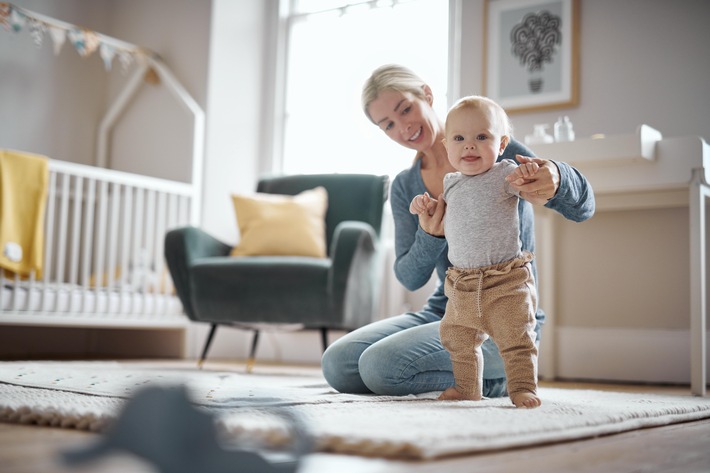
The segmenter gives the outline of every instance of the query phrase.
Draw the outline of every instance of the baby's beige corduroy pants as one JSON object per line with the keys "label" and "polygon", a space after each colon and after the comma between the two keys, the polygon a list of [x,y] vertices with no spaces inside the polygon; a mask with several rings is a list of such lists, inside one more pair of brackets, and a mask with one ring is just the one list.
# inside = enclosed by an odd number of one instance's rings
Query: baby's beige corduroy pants
{"label": "baby's beige corduroy pants", "polygon": [[537,383],[537,348],[535,344],[535,315],[537,307],[537,296],[530,262],[534,258],[530,252],[524,252],[521,257],[494,265],[473,269],[449,268],[445,282],[445,293],[448,297],[445,315],[440,325],[440,334],[443,345],[450,352],[457,389],[465,395],[479,400],[482,394],[483,361],[481,345],[489,335],[497,345],[505,365],[508,393],[511,397],[520,392],[536,393]]}

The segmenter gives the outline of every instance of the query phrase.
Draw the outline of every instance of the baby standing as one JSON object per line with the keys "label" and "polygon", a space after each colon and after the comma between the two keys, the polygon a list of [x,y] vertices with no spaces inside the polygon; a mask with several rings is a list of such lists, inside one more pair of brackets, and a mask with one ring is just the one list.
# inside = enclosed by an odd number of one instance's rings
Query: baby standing
{"label": "baby standing", "polygon": [[[532,162],[517,166],[510,160],[497,161],[510,140],[510,123],[502,107],[486,97],[473,96],[460,99],[449,111],[445,125],[445,144],[449,161],[457,171],[444,177],[444,198],[446,202],[444,229],[449,249],[448,256],[453,266],[446,273],[445,292],[449,299],[440,328],[441,341],[451,356],[455,385],[445,390],[439,398],[446,400],[481,400],[483,365],[481,345],[489,335],[498,347],[503,358],[511,401],[518,407],[537,407],[542,403],[537,394],[537,351],[534,332],[537,295],[531,266],[532,254],[521,251],[518,215],[518,194],[509,187],[506,177],[512,172],[526,179],[537,173],[538,165]],[[425,193],[412,199],[410,211],[415,214],[432,211],[436,202]]]}

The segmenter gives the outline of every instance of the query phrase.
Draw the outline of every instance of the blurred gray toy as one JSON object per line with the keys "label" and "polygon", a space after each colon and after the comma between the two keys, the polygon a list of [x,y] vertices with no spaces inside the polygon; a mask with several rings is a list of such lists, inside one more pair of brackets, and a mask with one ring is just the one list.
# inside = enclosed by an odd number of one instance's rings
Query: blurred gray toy
{"label": "blurred gray toy", "polygon": [[85,448],[63,453],[63,460],[70,465],[84,463],[112,453],[127,452],[134,454],[150,463],[162,473],[293,473],[297,471],[300,457],[308,452],[312,444],[310,438],[296,419],[277,409],[273,414],[286,420],[294,432],[296,443],[285,461],[268,461],[264,455],[253,450],[225,448],[219,444],[213,416],[191,405],[184,387],[147,387],[135,395],[125,406],[119,417],[97,443]]}

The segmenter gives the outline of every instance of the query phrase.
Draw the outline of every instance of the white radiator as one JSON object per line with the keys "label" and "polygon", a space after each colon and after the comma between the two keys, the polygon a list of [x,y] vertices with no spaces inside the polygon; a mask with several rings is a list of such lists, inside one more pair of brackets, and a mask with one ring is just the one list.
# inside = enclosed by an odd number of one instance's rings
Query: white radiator
{"label": "white radiator", "polygon": [[190,223],[193,185],[73,163],[49,160],[50,176],[45,221],[43,274],[39,279],[32,273],[28,279],[8,278],[0,272],[0,324],[25,325],[56,325],[90,327],[152,328],[185,326],[187,321],[173,287],[163,256],[164,237],[167,230]]}

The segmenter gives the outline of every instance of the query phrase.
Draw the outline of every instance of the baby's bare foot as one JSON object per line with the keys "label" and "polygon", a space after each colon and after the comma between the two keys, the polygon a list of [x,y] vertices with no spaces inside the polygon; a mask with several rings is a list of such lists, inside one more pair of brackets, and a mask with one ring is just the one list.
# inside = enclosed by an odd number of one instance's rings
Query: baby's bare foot
{"label": "baby's bare foot", "polygon": [[511,396],[511,400],[516,407],[521,408],[535,408],[540,406],[542,402],[540,398],[534,394],[528,392],[524,392]]}
{"label": "baby's bare foot", "polygon": [[475,401],[481,400],[481,396],[469,396],[465,395],[459,391],[454,387],[450,387],[443,391],[442,393],[438,398],[438,400],[477,400]]}

